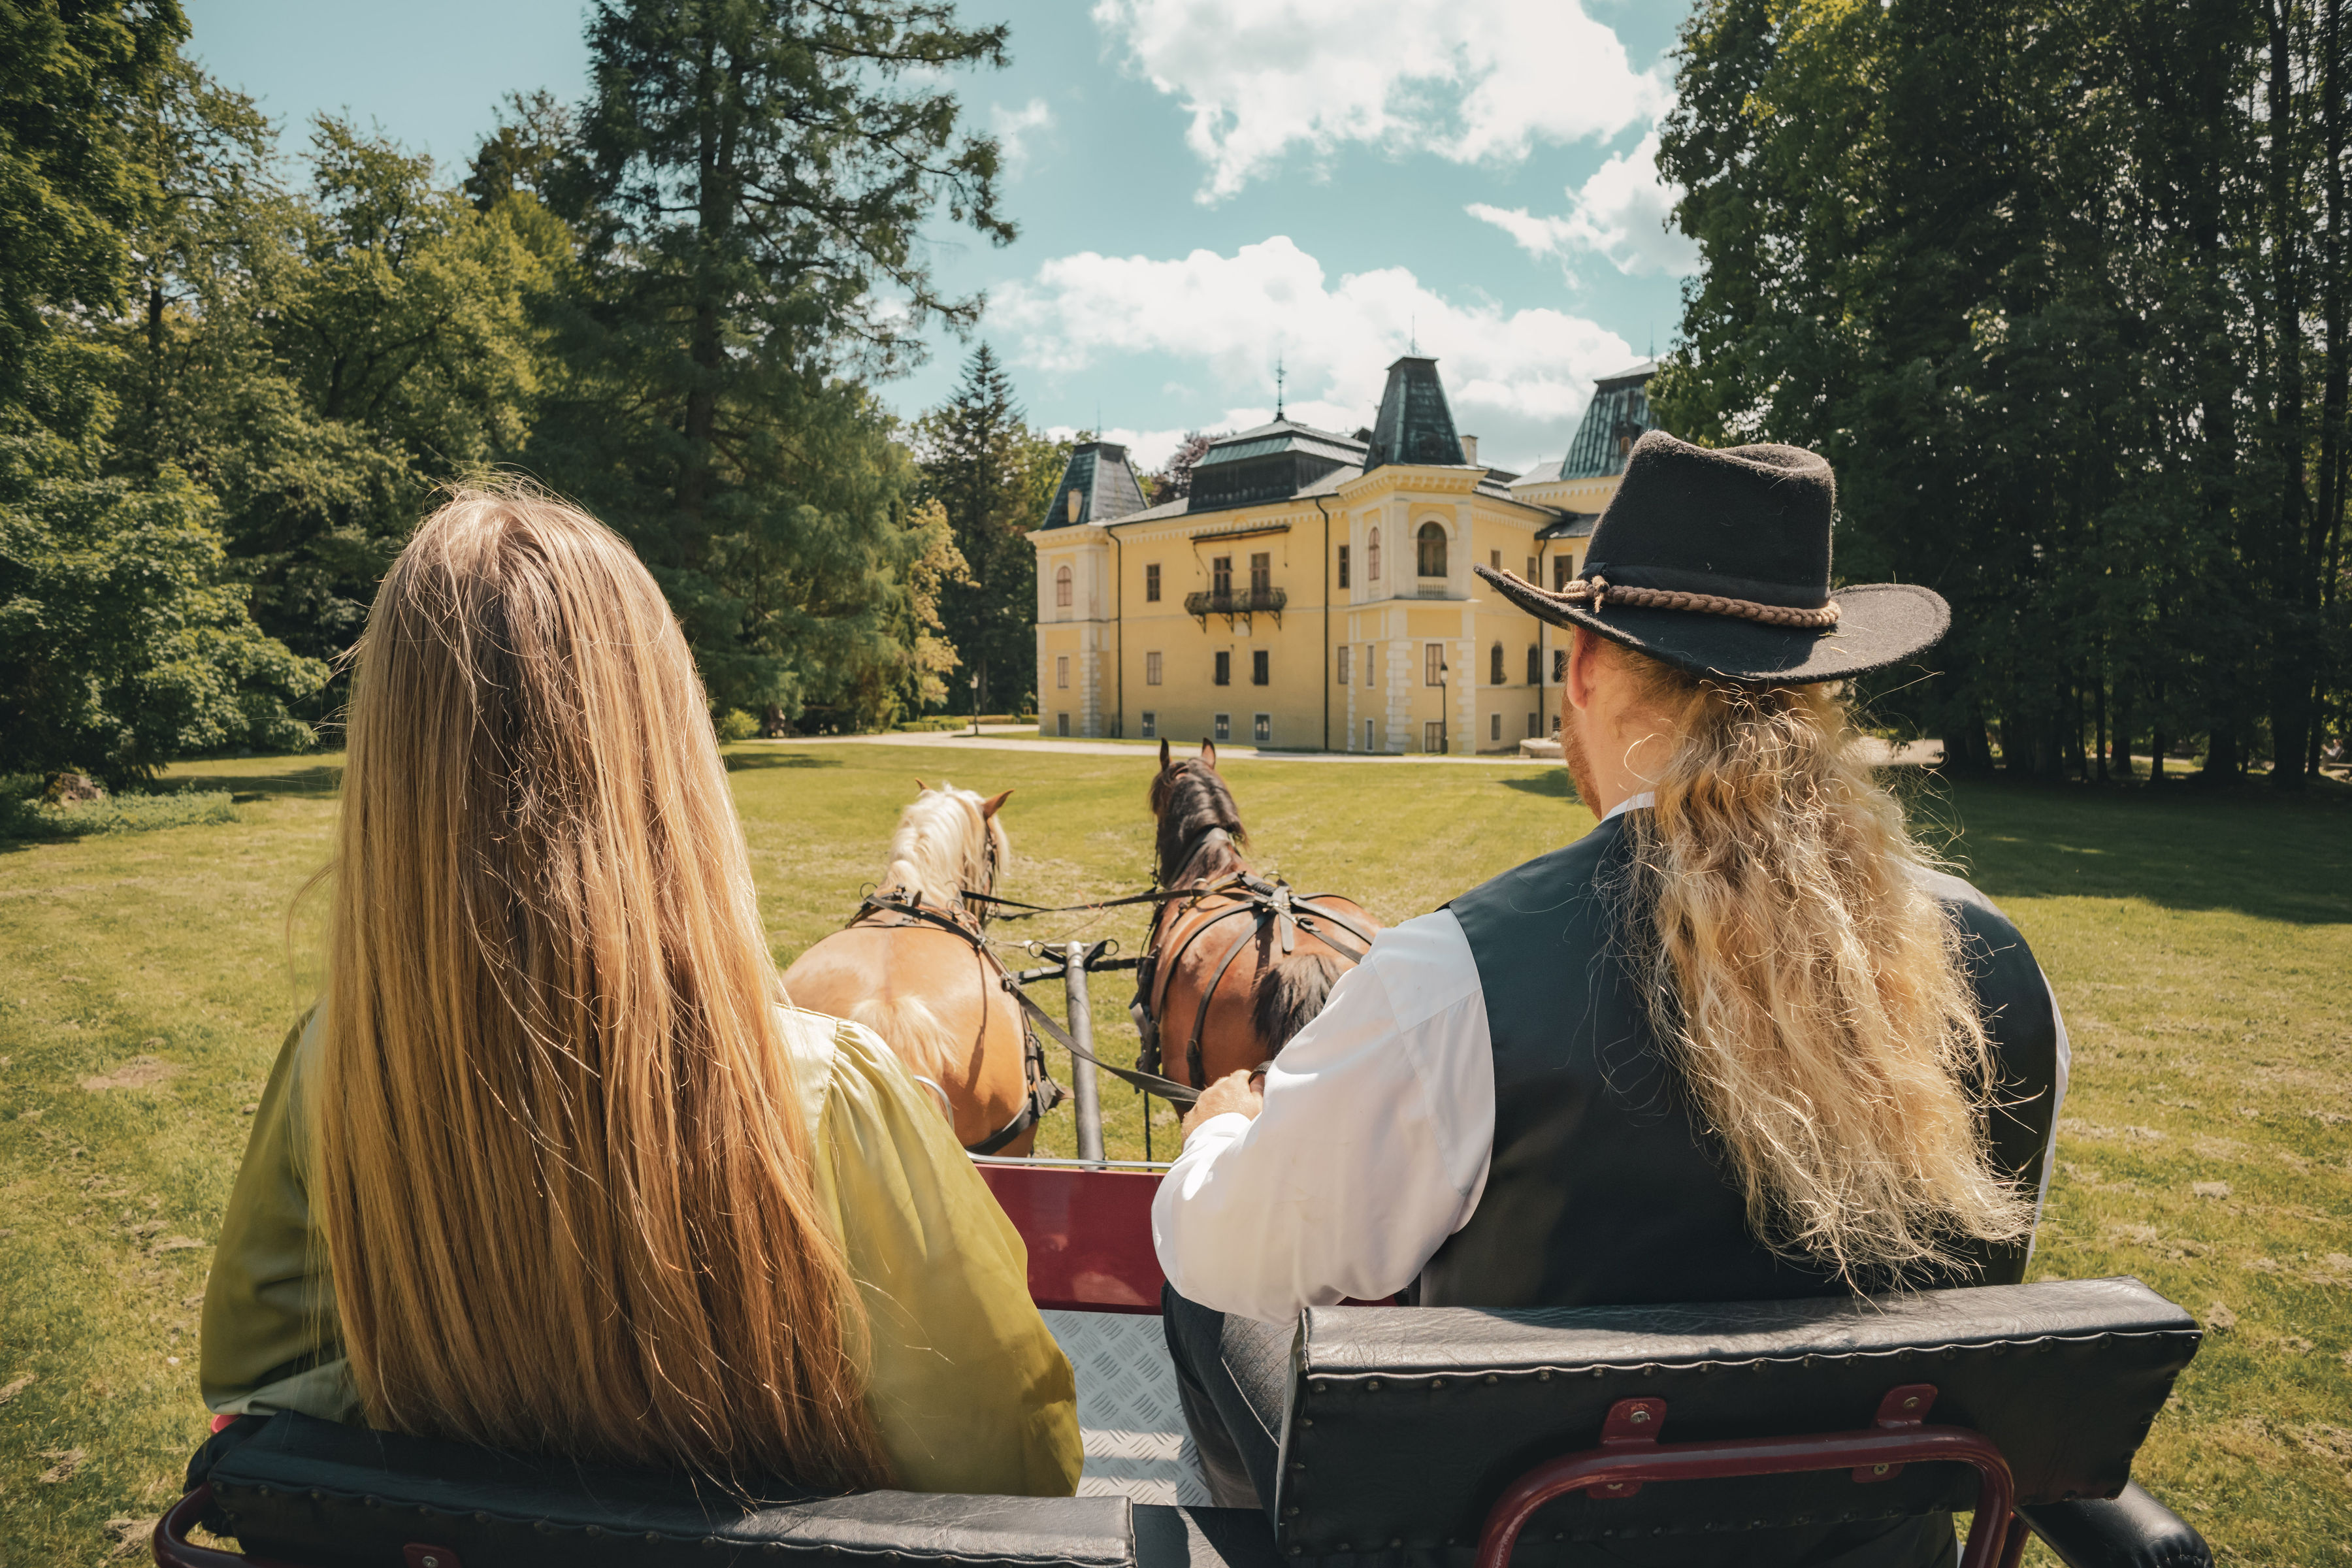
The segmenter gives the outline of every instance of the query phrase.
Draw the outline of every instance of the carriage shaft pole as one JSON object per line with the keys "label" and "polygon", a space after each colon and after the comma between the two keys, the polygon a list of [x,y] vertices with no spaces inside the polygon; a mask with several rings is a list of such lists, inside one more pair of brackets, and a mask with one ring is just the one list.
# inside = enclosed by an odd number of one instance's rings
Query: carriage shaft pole
{"label": "carriage shaft pole", "polygon": [[[1104,1157],[1101,1110],[1097,1068],[1093,1061],[1074,1054],[1071,1060],[1077,1157],[1083,1161],[1101,1161]],[[1085,1052],[1093,1053],[1094,1046],[1087,964],[1097,950],[1095,944],[1073,942],[1065,945],[1066,1016],[1071,1037]]]}

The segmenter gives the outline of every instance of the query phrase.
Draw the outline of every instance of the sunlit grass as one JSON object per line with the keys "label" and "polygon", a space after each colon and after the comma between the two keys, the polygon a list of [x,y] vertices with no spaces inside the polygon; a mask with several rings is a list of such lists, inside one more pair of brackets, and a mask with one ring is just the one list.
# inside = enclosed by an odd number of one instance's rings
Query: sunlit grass
{"label": "sunlit grass", "polygon": [[[1960,830],[1952,848],[2024,930],[2053,976],[2074,1035],[2076,1070],[2036,1274],[2133,1273],[2224,1330],[2211,1336],[2144,1454],[2138,1474],[2210,1536],[2227,1562],[2314,1564],[2352,1563],[2352,810],[2321,804],[1969,787],[1920,801],[1922,815]],[[0,843],[0,1565],[100,1562],[117,1548],[108,1521],[151,1521],[177,1491],[179,1468],[204,1429],[194,1384],[194,1304],[254,1100],[285,1029],[315,987],[315,931],[288,907],[327,853],[337,758],[193,764],[167,782],[244,795],[234,821],[63,841]],[[1134,892],[1149,882],[1148,758],[961,747],[745,744],[730,752],[772,941],[784,961],[846,918],[916,778],[1016,793],[1006,809],[1017,860],[1003,892],[1043,904]],[[1554,767],[1232,761],[1224,765],[1255,838],[1255,858],[1306,889],[1348,891],[1389,921],[1410,917],[1590,826]],[[1133,1053],[1129,974],[1094,984],[1097,1040],[1115,1059]],[[1141,914],[1031,921],[1041,938],[1141,941]],[[1142,1152],[1137,1098],[1107,1084],[1111,1153]],[[1070,1149],[1067,1109],[1046,1130],[1047,1148]]]}

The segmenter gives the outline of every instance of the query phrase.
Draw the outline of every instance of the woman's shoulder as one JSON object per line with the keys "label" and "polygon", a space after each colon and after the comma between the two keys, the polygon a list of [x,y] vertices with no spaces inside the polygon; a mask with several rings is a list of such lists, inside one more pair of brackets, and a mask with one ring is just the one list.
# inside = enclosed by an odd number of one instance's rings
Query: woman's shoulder
{"label": "woman's shoulder", "polygon": [[863,1121],[894,1119],[909,1103],[929,1109],[895,1053],[868,1027],[856,1022],[786,1005],[779,1013],[811,1129],[820,1127],[827,1116]]}

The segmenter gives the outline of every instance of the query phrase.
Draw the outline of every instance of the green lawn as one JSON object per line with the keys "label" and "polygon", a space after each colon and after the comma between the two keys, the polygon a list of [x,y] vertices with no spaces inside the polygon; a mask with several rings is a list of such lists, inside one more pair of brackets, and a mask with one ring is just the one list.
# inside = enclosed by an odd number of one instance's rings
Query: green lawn
{"label": "green lawn", "polygon": [[[2049,1276],[2133,1272],[2217,1327],[2145,1452],[2138,1474],[2212,1538],[2225,1563],[2352,1563],[2352,811],[2337,797],[2312,804],[1965,786],[1918,802],[2036,945],[2066,1005],[2075,1074],[2036,1271]],[[336,760],[308,758],[192,764],[173,779],[248,795],[233,821],[59,841],[0,842],[0,1566],[102,1562],[177,1492],[179,1467],[201,1434],[193,1341],[205,1259],[262,1080],[284,1031],[316,984],[315,923],[289,908],[326,852]],[[1016,794],[1006,810],[1017,860],[1006,894],[1045,903],[1136,890],[1149,879],[1148,759],[957,748],[751,745],[732,749],[736,780],[778,957],[788,959],[848,912],[916,776]],[[1390,920],[1405,918],[1588,826],[1555,767],[1233,762],[1226,765],[1265,866],[1310,890],[1346,890]],[[1132,1051],[1123,973],[1097,983],[1097,1037],[1112,1050]],[[1141,919],[1118,910],[1087,923],[1047,921],[1039,935],[1140,940]],[[1107,1088],[1113,1154],[1141,1152],[1136,1098]],[[1069,1148],[1066,1110],[1045,1142]]]}

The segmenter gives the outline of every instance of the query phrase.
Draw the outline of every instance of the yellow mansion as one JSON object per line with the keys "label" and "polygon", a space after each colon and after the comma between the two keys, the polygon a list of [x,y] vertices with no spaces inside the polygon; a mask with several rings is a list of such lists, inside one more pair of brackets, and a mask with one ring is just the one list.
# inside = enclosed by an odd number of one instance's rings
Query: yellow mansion
{"label": "yellow mansion", "polygon": [[1647,421],[1648,363],[1602,380],[1563,461],[1521,476],[1478,464],[1475,437],[1458,435],[1433,360],[1410,355],[1392,363],[1374,426],[1346,437],[1284,419],[1220,438],[1197,463],[1189,496],[1147,509],[1124,447],[1093,441],[1077,447],[1043,524],[1029,534],[1038,552],[1038,693],[1043,734],[1234,741],[1284,749],[1385,752],[1501,752],[1555,730],[1564,636],[1487,592],[1470,568],[1480,562],[1557,586],[1577,574],[1596,518],[1619,483],[1627,447]]}

